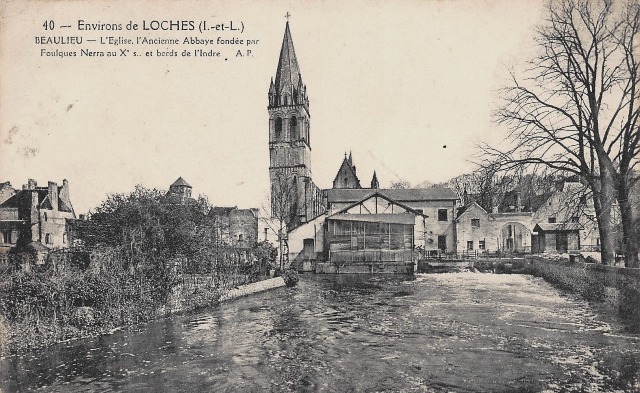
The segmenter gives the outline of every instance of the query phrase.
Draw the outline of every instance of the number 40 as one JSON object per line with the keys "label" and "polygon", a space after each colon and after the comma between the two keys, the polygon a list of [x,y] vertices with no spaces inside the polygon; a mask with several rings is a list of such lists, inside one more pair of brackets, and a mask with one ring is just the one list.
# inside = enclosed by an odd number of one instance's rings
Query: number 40
{"label": "number 40", "polygon": [[45,21],[43,24],[44,29],[47,30],[53,30],[54,28],[54,21],[52,20],[48,20],[50,21]]}

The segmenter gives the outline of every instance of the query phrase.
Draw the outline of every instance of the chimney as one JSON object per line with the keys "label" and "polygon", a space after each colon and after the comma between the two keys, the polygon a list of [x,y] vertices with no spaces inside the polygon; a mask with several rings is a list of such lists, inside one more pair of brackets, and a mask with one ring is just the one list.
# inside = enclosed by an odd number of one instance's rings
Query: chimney
{"label": "chimney", "polygon": [[60,198],[62,198],[65,202],[69,202],[69,184],[67,180],[65,179],[64,178],[62,187],[61,187],[59,192]]}
{"label": "chimney", "polygon": [[32,179],[28,179],[28,181],[27,185],[28,189],[35,189],[37,187],[37,183],[36,180]]}
{"label": "chimney", "polygon": [[49,181],[48,184],[48,193],[51,204],[54,211],[57,211],[59,206],[58,201],[58,191],[57,184],[54,182]]}

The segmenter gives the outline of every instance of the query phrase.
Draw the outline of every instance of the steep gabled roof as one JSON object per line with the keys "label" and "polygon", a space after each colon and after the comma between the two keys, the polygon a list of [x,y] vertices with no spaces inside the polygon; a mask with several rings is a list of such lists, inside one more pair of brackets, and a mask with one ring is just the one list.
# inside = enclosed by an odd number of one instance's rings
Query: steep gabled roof
{"label": "steep gabled roof", "polygon": [[350,161],[352,161],[350,154],[349,158],[345,157],[334,179],[333,183],[335,188],[336,182],[339,182],[345,175],[346,177],[345,183],[349,184],[353,184],[353,187],[349,187],[358,189],[361,188],[360,182],[358,178]]}
{"label": "steep gabled roof", "polygon": [[352,204],[341,209],[335,213],[330,216],[329,218],[333,216],[341,214],[346,212],[352,208],[372,198],[377,197],[385,200],[390,203],[398,206],[417,215],[425,216],[424,214],[419,212],[412,208],[396,200],[394,200],[385,195],[381,192],[372,192],[369,190],[364,190],[370,193],[364,197],[360,200]]}
{"label": "steep gabled roof", "polygon": [[463,214],[475,207],[481,210],[485,215],[489,215],[487,211],[480,205],[476,202],[475,201],[463,207],[459,209],[458,208],[457,217],[455,218],[460,218]]}

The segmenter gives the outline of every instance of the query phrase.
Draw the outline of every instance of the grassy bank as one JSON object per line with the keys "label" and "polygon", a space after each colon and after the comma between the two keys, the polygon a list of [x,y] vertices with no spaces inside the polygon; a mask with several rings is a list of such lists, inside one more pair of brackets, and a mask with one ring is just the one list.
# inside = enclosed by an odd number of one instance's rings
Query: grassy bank
{"label": "grassy bank", "polygon": [[138,326],[154,319],[176,313],[187,312],[217,304],[221,296],[235,286],[255,281],[257,277],[238,274],[223,277],[203,276],[191,276],[175,277],[171,280],[124,274],[112,276],[94,272],[34,273],[15,272],[0,278],[0,298],[4,300],[0,306],[0,349],[3,355],[23,352],[52,345],[56,343],[105,334],[123,327]]}

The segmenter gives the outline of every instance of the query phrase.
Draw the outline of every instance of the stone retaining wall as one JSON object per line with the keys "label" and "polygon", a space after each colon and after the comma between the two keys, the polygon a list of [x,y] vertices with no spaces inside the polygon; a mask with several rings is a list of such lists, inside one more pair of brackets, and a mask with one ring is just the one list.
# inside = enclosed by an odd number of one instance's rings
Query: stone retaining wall
{"label": "stone retaining wall", "polygon": [[264,291],[271,289],[285,286],[285,283],[282,277],[277,277],[245,285],[240,286],[231,290],[222,296],[221,295],[220,302],[233,299]]}
{"label": "stone retaining wall", "polygon": [[539,257],[532,256],[526,258],[526,262],[522,272],[543,278],[552,284],[579,294],[588,300],[604,302],[618,309],[622,318],[628,321],[635,332],[640,332],[640,269],[634,269],[596,264],[589,264],[580,262],[558,261],[547,260]]}

